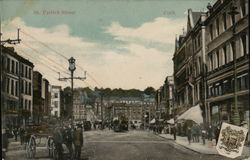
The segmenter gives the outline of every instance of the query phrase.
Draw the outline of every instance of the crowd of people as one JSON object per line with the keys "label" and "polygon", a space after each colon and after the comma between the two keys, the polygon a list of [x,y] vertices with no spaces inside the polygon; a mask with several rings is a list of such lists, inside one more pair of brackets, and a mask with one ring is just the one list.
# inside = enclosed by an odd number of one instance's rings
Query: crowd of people
{"label": "crowd of people", "polygon": [[[63,145],[65,145],[66,146],[68,151],[69,159],[75,160],[79,160],[81,155],[81,149],[83,145],[83,126],[80,124],[75,125],[71,124],[70,125],[68,124],[58,123],[51,133],[54,141],[57,155],[57,159],[59,160],[63,159],[64,148]],[[14,140],[15,141],[19,141],[20,139],[20,144],[23,145],[27,144],[29,135],[28,137],[28,134],[32,133],[30,132],[31,128],[29,127],[15,127],[12,129],[6,129],[2,130],[2,134],[3,146],[2,150],[4,154],[7,152],[8,148],[9,140],[10,138]],[[5,155],[2,156],[5,157]]]}
{"label": "crowd of people", "polygon": [[63,158],[63,144],[65,144],[68,150],[69,156],[70,159],[79,160],[81,155],[81,149],[83,145],[83,130],[82,125],[79,124],[75,126],[75,127],[71,125],[62,125],[64,126],[59,125],[55,128],[53,133],[53,137],[55,144],[58,157],[59,160]]}

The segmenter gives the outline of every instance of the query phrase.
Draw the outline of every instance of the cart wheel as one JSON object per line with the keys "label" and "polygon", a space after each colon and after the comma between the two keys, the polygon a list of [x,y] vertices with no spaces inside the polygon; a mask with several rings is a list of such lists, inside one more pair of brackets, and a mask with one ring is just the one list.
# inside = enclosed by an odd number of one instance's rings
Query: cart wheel
{"label": "cart wheel", "polygon": [[26,147],[26,150],[27,158],[34,158],[36,153],[36,146],[35,137],[33,136],[31,136],[29,141]]}

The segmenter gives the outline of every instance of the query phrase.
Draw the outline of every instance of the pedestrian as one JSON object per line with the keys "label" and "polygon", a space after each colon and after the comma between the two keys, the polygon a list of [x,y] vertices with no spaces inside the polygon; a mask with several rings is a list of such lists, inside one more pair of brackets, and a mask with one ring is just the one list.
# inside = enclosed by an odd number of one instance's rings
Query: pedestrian
{"label": "pedestrian", "polygon": [[25,131],[23,127],[20,127],[19,129],[19,133],[21,144],[21,146],[24,142],[24,137]]}
{"label": "pedestrian", "polygon": [[174,140],[176,140],[176,128],[177,127],[173,126],[173,130]]}
{"label": "pedestrian", "polygon": [[196,143],[196,133],[194,124],[191,128],[191,136],[194,144],[195,141]]}
{"label": "pedestrian", "polygon": [[191,143],[191,139],[192,137],[191,136],[192,132],[191,134],[191,129],[192,128],[188,127],[187,132],[187,136],[189,144]]}
{"label": "pedestrian", "polygon": [[76,160],[80,160],[81,153],[81,149],[83,145],[83,134],[82,127],[79,125],[78,125],[76,130],[74,131],[73,136],[73,141],[75,150],[75,154],[74,157]]}
{"label": "pedestrian", "polygon": [[14,134],[15,141],[17,141],[18,131],[17,127],[16,126],[13,130],[13,134]]}
{"label": "pedestrian", "polygon": [[6,154],[8,147],[9,142],[8,139],[6,131],[6,129],[2,129],[2,148],[1,146],[2,150],[2,159],[5,159],[6,158]]}
{"label": "pedestrian", "polygon": [[197,143],[199,143],[200,133],[200,128],[198,124],[196,124],[195,127],[196,137],[195,138]]}
{"label": "pedestrian", "polygon": [[206,132],[203,128],[202,133],[203,146],[204,145],[205,145]]}
{"label": "pedestrian", "polygon": [[58,160],[61,160],[63,156],[63,146],[62,148],[63,141],[63,137],[62,128],[59,126],[57,126],[54,131],[53,134],[53,138],[55,143],[55,147],[58,154]]}
{"label": "pedestrian", "polygon": [[69,151],[70,159],[73,159],[73,146],[72,148],[73,140],[73,132],[71,127],[70,126],[66,126],[65,133],[65,144],[67,147]]}
{"label": "pedestrian", "polygon": [[212,141],[213,137],[213,130],[211,125],[209,125],[208,130],[208,140],[211,141]]}
{"label": "pedestrian", "polygon": [[216,146],[217,144],[220,132],[220,127],[218,125],[215,130],[214,136],[215,134]]}

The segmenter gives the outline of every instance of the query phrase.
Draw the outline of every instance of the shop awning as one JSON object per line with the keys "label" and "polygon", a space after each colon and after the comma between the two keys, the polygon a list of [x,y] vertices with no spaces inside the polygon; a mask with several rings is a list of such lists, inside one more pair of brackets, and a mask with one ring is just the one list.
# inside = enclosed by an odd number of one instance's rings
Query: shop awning
{"label": "shop awning", "polygon": [[174,124],[174,119],[173,118],[169,120],[168,119],[167,123],[172,124]]}
{"label": "shop awning", "polygon": [[192,120],[198,124],[203,123],[202,110],[201,112],[200,105],[195,105],[197,106],[194,106],[189,109],[177,118],[177,120],[182,120],[180,119],[188,120]]}
{"label": "shop awning", "polygon": [[154,120],[153,118],[150,122],[150,124],[152,124],[156,122],[155,118]]}

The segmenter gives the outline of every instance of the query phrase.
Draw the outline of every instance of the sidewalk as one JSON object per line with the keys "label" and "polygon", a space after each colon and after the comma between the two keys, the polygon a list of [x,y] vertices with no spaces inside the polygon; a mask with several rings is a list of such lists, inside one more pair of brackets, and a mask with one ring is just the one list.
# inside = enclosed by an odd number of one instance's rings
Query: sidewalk
{"label": "sidewalk", "polygon": [[20,141],[19,140],[15,141],[14,138],[8,139],[9,141],[8,147],[8,151],[20,150],[24,150],[24,145],[21,145]]}
{"label": "sidewalk", "polygon": [[[218,154],[217,150],[216,149],[216,143],[214,139],[212,143],[210,142],[212,141],[207,141],[207,139],[204,146],[201,139],[199,143],[193,143],[189,144],[187,138],[187,137],[176,136],[176,140],[175,141],[176,143],[181,145],[194,151],[204,154]],[[246,158],[246,157],[250,157],[250,147],[246,147],[246,145],[243,150],[243,152],[241,157]],[[168,139],[172,139],[173,141],[173,135],[167,134],[159,134],[159,136]]]}

